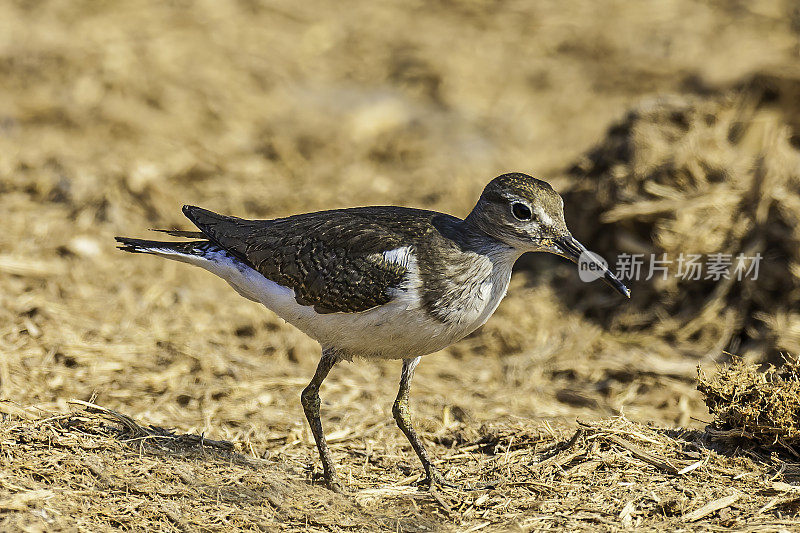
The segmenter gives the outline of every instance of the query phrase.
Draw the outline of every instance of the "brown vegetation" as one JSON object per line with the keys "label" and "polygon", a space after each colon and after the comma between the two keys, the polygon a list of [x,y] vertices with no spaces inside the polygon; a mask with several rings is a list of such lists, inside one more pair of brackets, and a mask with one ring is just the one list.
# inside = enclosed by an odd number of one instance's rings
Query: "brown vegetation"
{"label": "brown vegetation", "polygon": [[[729,346],[758,361],[797,346],[797,248],[796,163],[798,14],[792,2],[589,1],[299,2],[72,2],[12,0],[0,7],[0,530],[301,530],[698,529],[791,530],[797,519],[796,460],[785,447],[766,448],[702,430],[709,415],[695,387],[696,364],[716,361]],[[319,357],[316,344],[205,272],[157,258],[128,256],[114,249],[113,235],[146,236],[148,227],[188,227],[179,210],[184,202],[243,217],[270,217],[325,208],[372,204],[412,205],[464,215],[490,177],[515,169],[546,178],[568,198],[568,221],[578,239],[600,252],[679,251],[681,243],[712,251],[760,249],[770,255],[758,283],[635,285],[628,308],[602,283],[584,284],[560,258],[526,257],[496,315],[480,331],[445,351],[423,359],[410,398],[419,429],[448,480],[493,488],[431,494],[417,490],[418,462],[390,416],[400,368],[395,362],[358,362],[335,369],[322,390],[324,424],[350,494],[336,496],[316,484],[319,466],[298,398]]]}
{"label": "brown vegetation", "polygon": [[[642,330],[667,338],[674,347],[685,352],[715,354],[724,348],[753,358],[774,357],[781,351],[800,352],[800,315],[795,311],[800,292],[800,234],[797,230],[800,214],[800,131],[792,123],[800,109],[797,99],[794,108],[783,103],[800,93],[800,72],[780,81],[762,76],[709,96],[677,96],[648,100],[630,111],[624,119],[611,127],[606,138],[570,171],[578,178],[566,196],[568,206],[573,206],[574,216],[597,250],[607,254],[622,252],[644,254],[643,275],[647,275],[651,257],[667,260],[668,274],[664,279],[658,270],[650,281],[631,284],[637,295],[629,308],[610,314],[606,305],[583,305],[592,314],[608,318],[605,322],[627,330]],[[728,255],[730,277],[716,279],[706,271],[686,275],[690,269],[677,260],[702,254],[701,262],[715,252]]]}
{"label": "brown vegetation", "polygon": [[[782,530],[797,524],[790,518],[800,508],[800,489],[783,480],[800,481],[800,469],[775,455],[743,454],[700,431],[659,429],[617,418],[597,423],[583,423],[570,436],[546,426],[533,430],[525,424],[488,425],[477,429],[463,425],[439,432],[434,439],[446,469],[483,487],[464,490],[421,491],[409,484],[420,476],[382,468],[399,460],[380,449],[348,449],[350,494],[339,495],[297,479],[301,466],[285,455],[286,447],[274,449],[269,459],[255,457],[251,449],[164,430],[141,427],[128,417],[83,401],[72,414],[47,416],[19,409],[0,424],[4,466],[13,474],[13,488],[0,502],[4,529],[37,530],[44,524],[61,528],[68,521],[77,528],[110,529],[148,528],[162,530],[289,530],[300,529],[429,531],[454,528],[467,530],[505,523],[526,530],[573,530],[623,528],[665,529],[707,527],[709,518],[719,527],[758,527],[762,530]],[[383,476],[380,485],[373,484],[375,475]]]}
{"label": "brown vegetation", "polygon": [[725,366],[710,376],[699,371],[698,390],[704,395],[704,400],[714,418],[714,433],[751,440],[764,446],[784,449],[797,457],[797,446],[800,441],[800,370],[796,359],[787,359],[779,369],[772,366],[763,371],[757,366],[737,358],[730,364]]}

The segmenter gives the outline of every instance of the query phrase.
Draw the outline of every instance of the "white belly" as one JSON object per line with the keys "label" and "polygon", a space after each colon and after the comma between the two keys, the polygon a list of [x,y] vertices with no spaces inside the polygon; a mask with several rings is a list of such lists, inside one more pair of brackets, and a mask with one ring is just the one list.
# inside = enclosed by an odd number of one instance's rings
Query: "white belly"
{"label": "white belly", "polygon": [[505,268],[486,270],[484,279],[478,279],[472,288],[459,297],[458,313],[452,313],[443,319],[431,316],[423,307],[418,294],[422,286],[413,256],[405,257],[409,264],[409,276],[401,289],[397,289],[392,300],[388,303],[362,312],[318,314],[313,307],[298,304],[293,290],[269,280],[253,269],[237,261],[223,252],[202,257],[192,256],[172,257],[204,268],[224,279],[244,297],[263,304],[283,319],[319,342],[325,348],[335,349],[342,358],[350,359],[354,357],[400,359],[425,355],[442,349],[472,332],[485,323],[494,311],[505,294],[510,279],[512,262]]}

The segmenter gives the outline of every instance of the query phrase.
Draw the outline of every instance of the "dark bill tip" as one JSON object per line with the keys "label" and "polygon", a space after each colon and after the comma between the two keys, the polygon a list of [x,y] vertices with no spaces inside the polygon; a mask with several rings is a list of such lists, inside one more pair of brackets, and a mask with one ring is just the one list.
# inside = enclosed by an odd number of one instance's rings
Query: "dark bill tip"
{"label": "dark bill tip", "polygon": [[615,289],[619,293],[627,298],[631,298],[631,293],[630,289],[626,287],[622,281],[617,278],[614,274],[607,270],[604,274],[603,280],[610,286]]}

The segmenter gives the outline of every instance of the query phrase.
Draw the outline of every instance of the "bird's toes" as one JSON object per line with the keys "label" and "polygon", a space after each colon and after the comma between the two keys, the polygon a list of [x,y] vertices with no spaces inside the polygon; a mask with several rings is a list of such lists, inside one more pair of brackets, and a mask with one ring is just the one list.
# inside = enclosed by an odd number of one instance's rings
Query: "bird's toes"
{"label": "bird's toes", "polygon": [[327,476],[319,472],[314,472],[311,477],[311,483],[315,485],[324,485],[328,489],[335,493],[342,494],[346,493],[347,491],[337,475]]}
{"label": "bird's toes", "polygon": [[491,482],[487,483],[479,483],[471,484],[464,488],[464,490],[469,491],[479,491],[494,490],[497,486],[497,482]]}
{"label": "bird's toes", "polygon": [[434,471],[434,475],[429,475],[417,482],[418,486],[427,488],[428,490],[432,490],[436,488],[447,488],[461,491],[464,488],[459,484],[448,481],[438,472]]}
{"label": "bird's toes", "polygon": [[477,483],[473,484],[469,483],[455,483],[448,481],[441,475],[434,475],[432,480],[431,477],[426,477],[418,482],[418,486],[423,487],[429,490],[433,490],[439,488],[449,489],[460,492],[483,491],[496,489],[496,483]]}
{"label": "bird's toes", "polygon": [[344,494],[347,492],[343,486],[342,484],[337,481],[329,481],[327,484],[328,488],[333,492],[339,494]]}

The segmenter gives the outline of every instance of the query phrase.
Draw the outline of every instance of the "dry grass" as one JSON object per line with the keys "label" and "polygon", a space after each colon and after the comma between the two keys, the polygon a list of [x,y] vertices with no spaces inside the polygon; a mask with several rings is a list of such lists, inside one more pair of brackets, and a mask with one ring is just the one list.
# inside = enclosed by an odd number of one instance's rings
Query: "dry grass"
{"label": "dry grass", "polygon": [[[752,359],[777,358],[780,352],[800,350],[800,317],[795,310],[800,293],[800,235],[797,231],[800,203],[800,130],[794,122],[800,106],[784,104],[800,91],[800,70],[772,77],[760,76],[708,96],[671,96],[645,101],[609,129],[608,137],[571,171],[581,177],[567,195],[567,205],[581,206],[576,215],[599,251],[646,254],[643,276],[648,276],[649,257],[671,260],[665,280],[657,270],[653,279],[632,282],[633,305],[620,313],[606,313],[601,301],[582,304],[593,316],[604,316],[604,322],[628,331],[642,330],[666,338],[677,350],[714,356],[725,349]],[[731,276],[716,280],[704,271],[695,279],[679,276],[680,256],[728,253]],[[751,257],[760,256],[757,277],[745,275],[752,262],[737,262],[738,256]]]}
{"label": "dry grass", "polygon": [[[150,227],[188,227],[179,210],[185,202],[244,217],[269,217],[330,207],[372,204],[414,205],[464,215],[490,177],[516,169],[550,179],[561,191],[579,190],[582,176],[560,171],[581,158],[628,109],[659,139],[658,114],[643,114],[639,102],[656,94],[698,92],[697,109],[718,109],[721,125],[732,115],[720,93],[746,85],[756,71],[771,64],[777,97],[768,106],[746,105],[752,119],[778,134],[798,125],[791,73],[780,68],[796,64],[797,16],[790,2],[702,3],[679,0],[642,5],[621,1],[332,3],[216,2],[51,2],[0,2],[0,454],[0,528],[7,530],[213,529],[493,529],[738,528],[786,529],[796,516],[793,488],[772,483],[794,483],[791,461],[748,449],[746,457],[720,448],[707,435],[657,427],[700,429],[708,415],[695,386],[696,362],[713,359],[744,330],[753,359],[794,342],[793,286],[733,288],[710,307],[702,306],[708,287],[688,288],[685,318],[680,294],[634,286],[634,311],[666,310],[646,327],[608,329],[587,310],[621,302],[606,286],[580,284],[572,267],[542,258],[527,259],[496,315],[478,333],[421,363],[411,394],[415,418],[441,469],[463,483],[496,482],[494,490],[431,496],[410,486],[419,474],[418,461],[390,417],[400,369],[394,362],[341,364],[322,387],[323,417],[336,459],[353,494],[340,498],[315,485],[319,463],[298,400],[318,358],[318,345],[206,273],[156,258],[129,256],[114,250],[113,235],[143,236]],[[796,208],[765,181],[771,204],[763,221],[767,244],[790,235],[772,280],[795,284],[795,235],[787,232]],[[722,168],[750,167],[757,151],[698,124],[691,139],[719,140],[720,147],[698,146],[699,159],[718,158]],[[604,230],[636,225],[681,235],[671,218],[643,221],[622,208]],[[568,218],[576,236],[597,250],[607,242],[594,222],[572,211]],[[669,335],[696,315],[723,324],[695,339]],[[67,403],[76,398],[131,417],[131,421]],[[791,134],[766,137],[791,157]],[[755,179],[745,172],[730,176],[737,194]],[[765,158],[764,168],[783,178],[787,169]],[[603,421],[589,424],[574,438],[577,419]],[[590,179],[618,185],[612,172]],[[636,234],[654,248],[667,242]]]}
{"label": "dry grass", "polygon": [[779,369],[770,365],[764,372],[757,365],[748,363],[737,357],[733,362],[723,367],[709,377],[704,372],[699,372],[698,389],[703,395],[705,402],[714,418],[715,429],[737,437],[750,439],[765,446],[782,447],[799,458],[796,449],[800,436],[800,370],[796,359],[788,358]]}
{"label": "dry grass", "polygon": [[[155,427],[142,427],[126,416],[86,402],[79,402],[72,414],[46,416],[6,404],[3,410],[16,412],[0,422],[0,463],[7,472],[0,481],[0,525],[4,530],[60,528],[67,522],[79,528],[142,528],[168,531],[245,529],[250,530],[322,529],[340,531],[400,530],[404,531],[461,530],[493,530],[499,524],[525,530],[583,530],[632,527],[650,530],[685,528],[748,528],[753,531],[781,531],[797,523],[790,519],[800,506],[800,489],[786,482],[800,480],[800,466],[776,455],[743,454],[737,449],[714,441],[714,436],[698,431],[660,429],[619,418],[597,423],[581,423],[571,437],[549,428],[533,429],[524,424],[474,427],[459,425],[432,437],[447,474],[488,486],[470,490],[419,491],[412,483],[420,476],[384,470],[398,459],[380,449],[353,447],[341,458],[350,472],[348,495],[337,495],[308,482],[304,468],[276,449],[268,460],[241,446],[171,432]],[[373,483],[377,474],[384,478],[380,486]]]}

